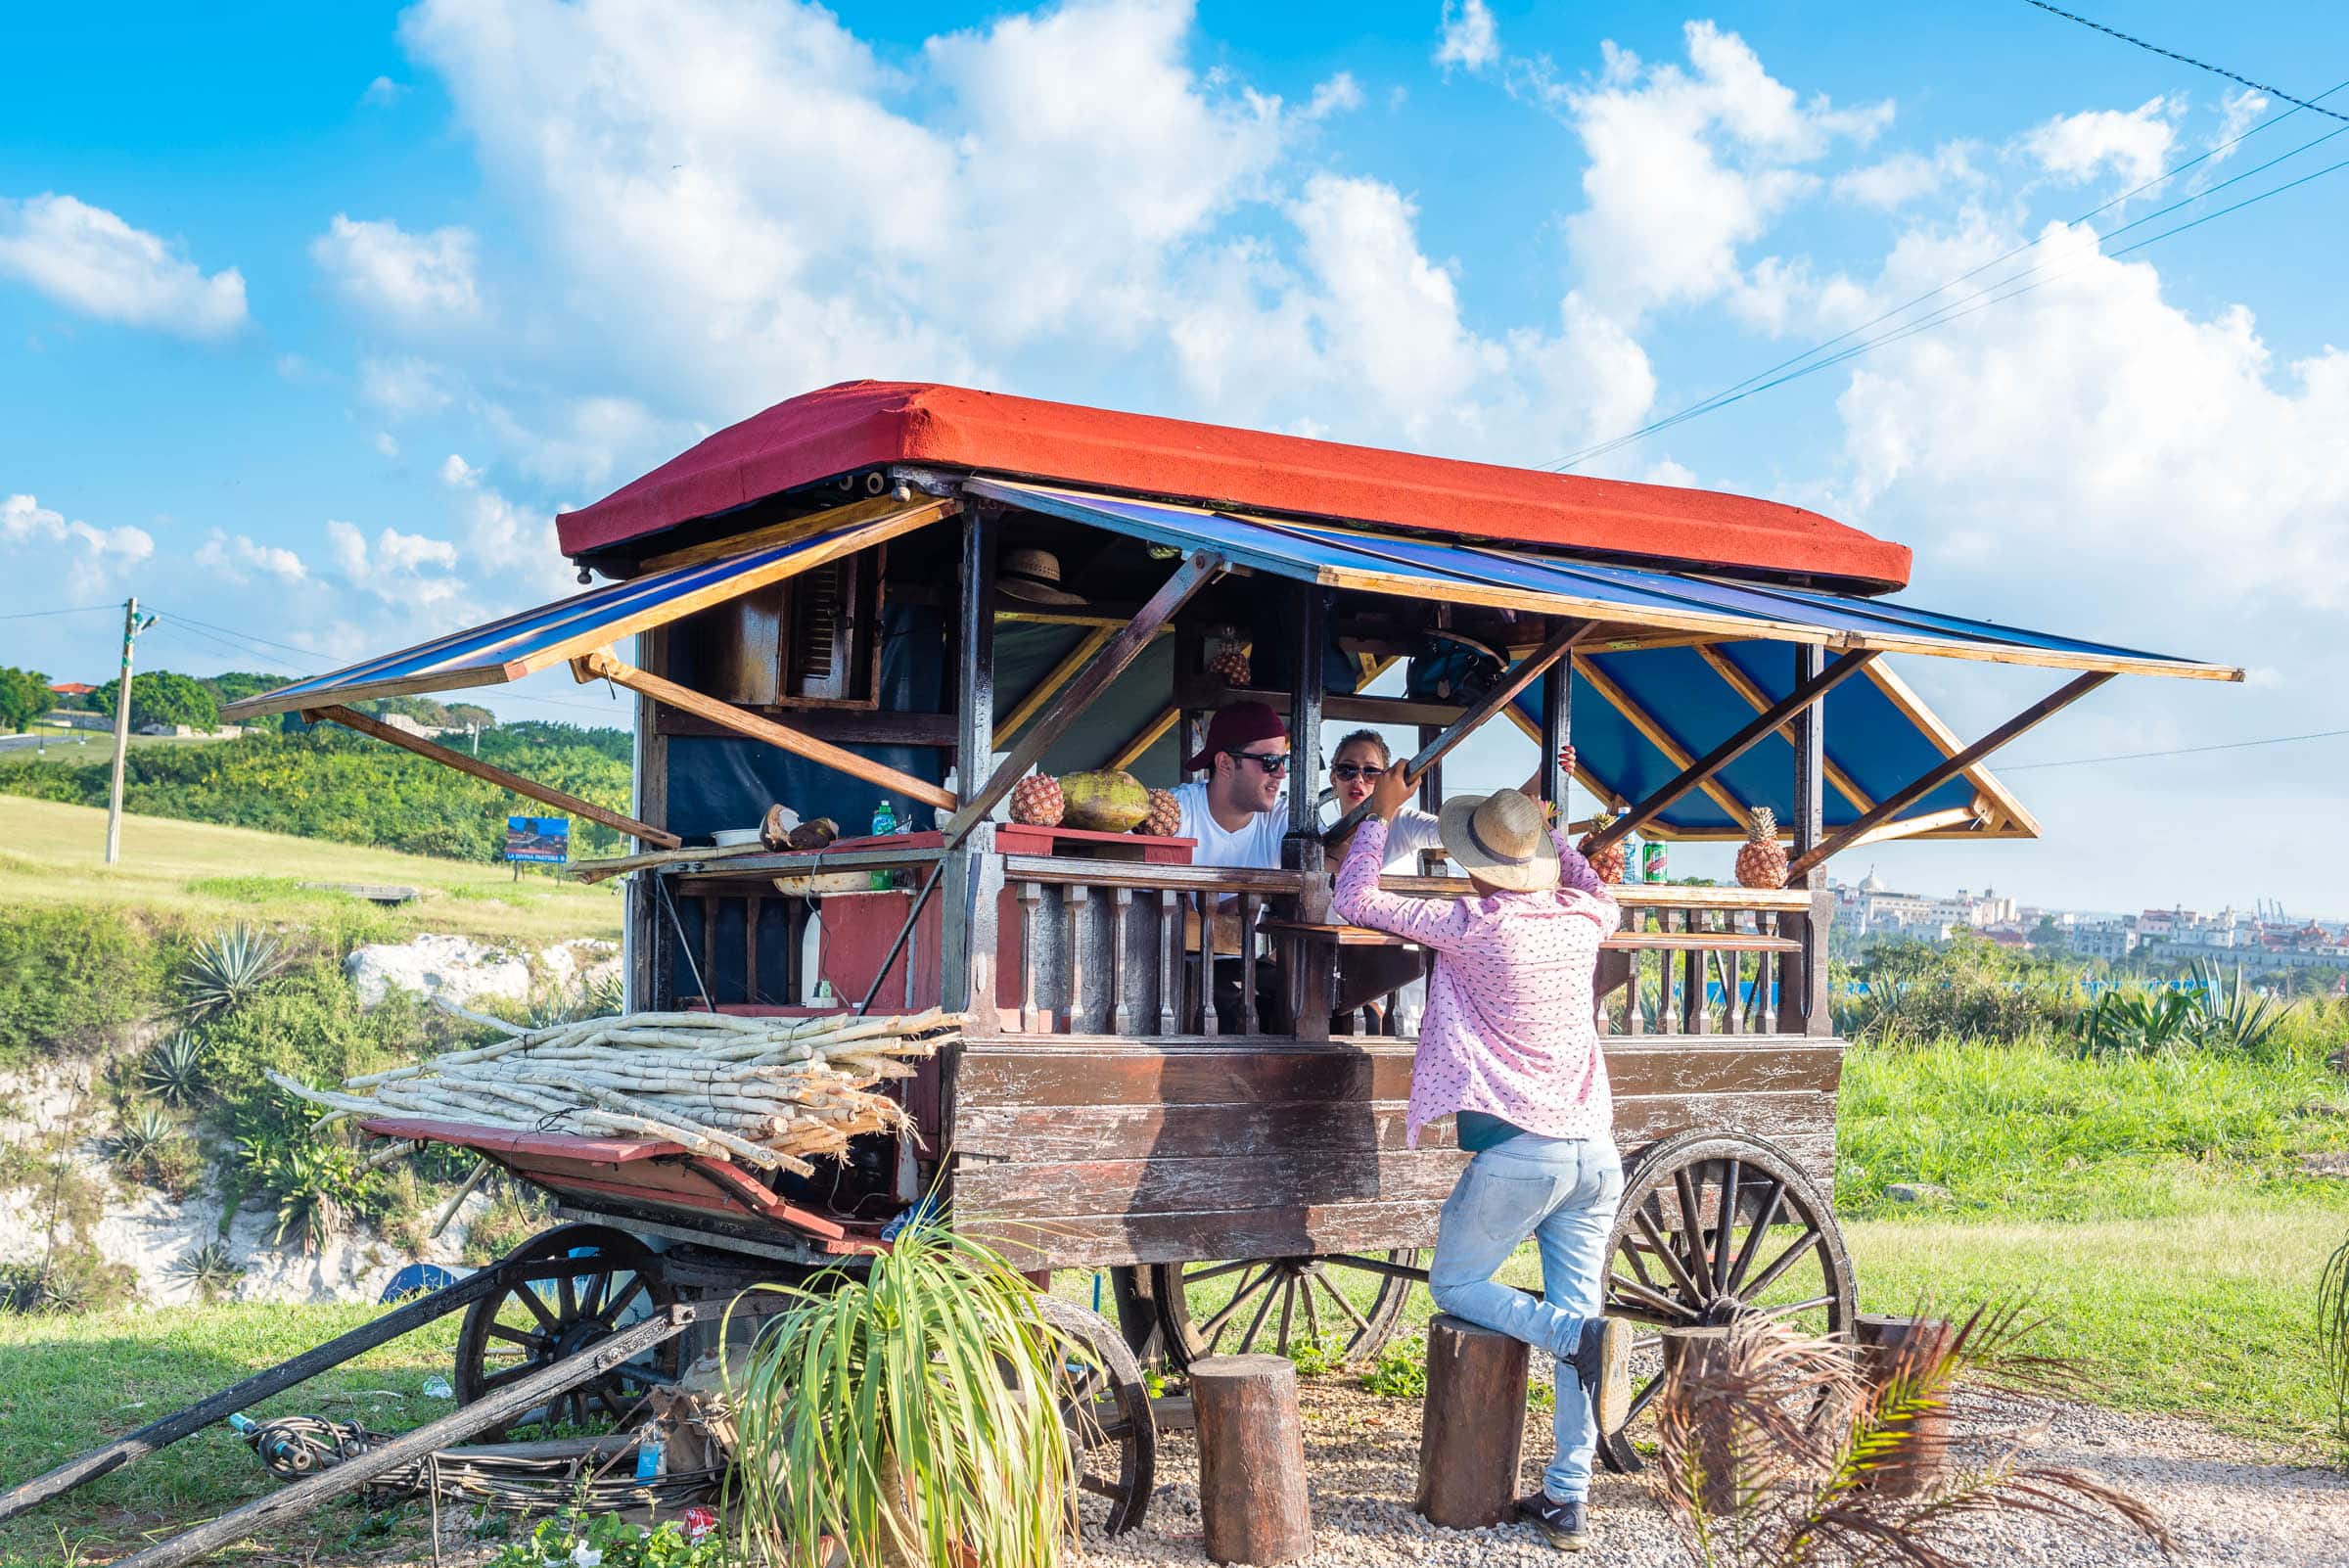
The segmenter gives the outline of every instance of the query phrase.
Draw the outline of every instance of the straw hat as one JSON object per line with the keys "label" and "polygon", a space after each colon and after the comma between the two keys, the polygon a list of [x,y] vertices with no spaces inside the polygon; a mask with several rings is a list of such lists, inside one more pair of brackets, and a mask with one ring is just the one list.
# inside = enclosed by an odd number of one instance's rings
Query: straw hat
{"label": "straw hat", "polygon": [[1082,597],[1060,588],[1060,565],[1055,555],[1045,550],[1025,547],[1005,550],[999,559],[997,571],[997,588],[1003,593],[1033,602],[1056,605],[1078,605],[1086,602]]}
{"label": "straw hat", "polygon": [[1472,876],[1492,886],[1512,892],[1541,892],[1556,887],[1561,869],[1541,806],[1517,790],[1505,790],[1483,798],[1469,797],[1447,802],[1440,812],[1440,838],[1449,857]]}

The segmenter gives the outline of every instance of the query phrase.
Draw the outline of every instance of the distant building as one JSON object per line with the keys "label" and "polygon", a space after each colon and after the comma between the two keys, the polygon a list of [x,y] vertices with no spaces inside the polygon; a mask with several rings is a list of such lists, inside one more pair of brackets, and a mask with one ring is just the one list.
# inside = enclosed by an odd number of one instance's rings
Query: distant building
{"label": "distant building", "polygon": [[2077,924],[2069,935],[2069,949],[2078,956],[2117,961],[2130,955],[2140,944],[2136,929],[2121,921],[2098,921]]}
{"label": "distant building", "polygon": [[93,694],[97,688],[89,683],[79,682],[52,683],[49,689],[54,693],[62,697],[76,698],[87,697]]}

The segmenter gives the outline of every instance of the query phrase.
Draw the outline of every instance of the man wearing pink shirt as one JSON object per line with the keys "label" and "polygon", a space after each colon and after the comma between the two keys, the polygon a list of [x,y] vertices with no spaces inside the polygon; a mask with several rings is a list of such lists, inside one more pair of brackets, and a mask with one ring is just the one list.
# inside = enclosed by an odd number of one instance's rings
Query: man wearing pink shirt
{"label": "man wearing pink shirt", "polygon": [[[1382,776],[1335,884],[1335,907],[1344,920],[1407,938],[1437,952],[1414,1063],[1405,1136],[1412,1147],[1426,1122],[1454,1114],[1461,1147],[1475,1153],[1442,1211],[1429,1283],[1439,1310],[1523,1340],[1557,1359],[1556,1451],[1541,1492],[1518,1505],[1555,1546],[1576,1551],[1588,1545],[1587,1499],[1596,1433],[1621,1426],[1629,1395],[1630,1324],[1600,1315],[1607,1243],[1623,1185],[1604,1059],[1596,1037],[1593,984],[1600,940],[1619,924],[1614,898],[1559,831],[1546,831],[1543,810],[1528,790],[1451,801],[1441,811],[1440,832],[1446,852],[1471,878],[1473,896],[1450,901],[1389,895],[1378,888],[1388,825],[1407,800],[1412,784],[1399,767]],[[1492,1277],[1517,1245],[1535,1239],[1543,1262],[1543,1295],[1539,1300]]]}

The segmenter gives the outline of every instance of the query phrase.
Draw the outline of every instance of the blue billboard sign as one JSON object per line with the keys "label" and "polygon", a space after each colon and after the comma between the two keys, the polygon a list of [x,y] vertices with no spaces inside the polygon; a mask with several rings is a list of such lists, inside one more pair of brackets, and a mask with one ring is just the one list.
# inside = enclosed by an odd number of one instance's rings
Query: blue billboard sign
{"label": "blue billboard sign", "polygon": [[504,856],[509,861],[567,863],[569,856],[570,819],[509,816]]}

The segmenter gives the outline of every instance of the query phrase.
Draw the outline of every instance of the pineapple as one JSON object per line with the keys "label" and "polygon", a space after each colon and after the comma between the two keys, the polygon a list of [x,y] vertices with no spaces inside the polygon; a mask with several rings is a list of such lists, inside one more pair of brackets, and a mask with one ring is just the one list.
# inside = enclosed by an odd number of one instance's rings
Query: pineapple
{"label": "pineapple", "polygon": [[1251,685],[1252,668],[1247,654],[1236,644],[1224,646],[1209,664],[1210,672],[1220,675],[1228,686],[1245,689]]}
{"label": "pineapple", "polygon": [[1148,792],[1149,807],[1147,815],[1135,829],[1137,833],[1161,837],[1173,837],[1178,835],[1180,824],[1180,807],[1171,791],[1153,788]]}
{"label": "pineapple", "polygon": [[1010,813],[1013,821],[1020,824],[1047,827],[1060,825],[1065,811],[1065,797],[1058,780],[1048,775],[1036,774],[1021,780],[1013,787],[1010,798]]}
{"label": "pineapple", "polygon": [[1749,812],[1748,841],[1738,852],[1735,862],[1735,875],[1739,886],[1761,889],[1776,889],[1785,887],[1788,874],[1788,853],[1777,841],[1777,825],[1774,812],[1767,807],[1756,807]]}
{"label": "pineapple", "polygon": [[1601,812],[1591,819],[1593,832],[1583,839],[1577,848],[1589,857],[1593,872],[1603,884],[1620,884],[1624,879],[1628,863],[1628,852],[1620,840],[1595,853],[1590,848],[1596,833],[1612,825],[1616,818],[1612,813]]}

